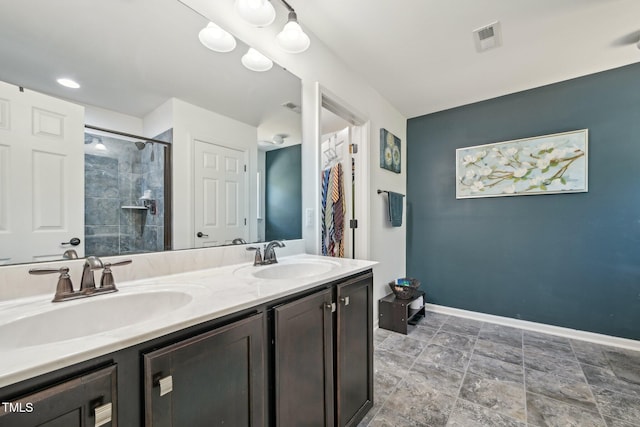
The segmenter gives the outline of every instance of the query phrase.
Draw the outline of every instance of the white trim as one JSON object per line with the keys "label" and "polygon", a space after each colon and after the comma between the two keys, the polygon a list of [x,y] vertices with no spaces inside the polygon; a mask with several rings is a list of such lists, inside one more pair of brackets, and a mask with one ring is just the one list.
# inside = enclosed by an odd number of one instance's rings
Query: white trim
{"label": "white trim", "polygon": [[640,341],[601,334],[529,321],[487,314],[449,307],[432,304],[425,304],[425,308],[429,311],[461,317],[497,324],[514,327],[526,330],[540,332],[572,339],[587,341],[599,344],[640,351]]}
{"label": "white trim", "polygon": [[356,216],[359,222],[358,227],[361,231],[356,234],[356,257],[360,259],[370,259],[370,235],[371,231],[370,218],[370,196],[371,192],[370,157],[371,150],[370,125],[370,121],[367,121],[359,127],[360,137],[359,157],[360,156],[359,168],[356,168],[356,179],[360,182],[361,199],[356,206]]}
{"label": "white trim", "polygon": [[325,87],[318,83],[318,87],[320,96],[320,106],[326,108],[333,113],[344,119],[352,125],[361,126],[367,122],[368,120],[366,116],[347,103],[338,96]]}
{"label": "white trim", "polygon": [[[370,149],[370,120],[364,115],[318,82],[315,87],[317,100],[315,115],[317,128],[316,150],[318,171],[321,170],[321,154],[322,132],[321,109],[325,108],[342,118],[358,129],[359,139],[359,146],[357,155],[358,163],[356,167],[356,184],[358,196],[356,200],[356,216],[358,220],[358,230],[355,243],[357,259],[369,259],[370,252],[369,241],[370,231],[369,217],[370,195],[370,167],[369,163]],[[320,208],[319,195],[320,181],[318,172],[316,186],[318,190],[316,223],[317,235],[317,253],[321,253],[320,229]]]}

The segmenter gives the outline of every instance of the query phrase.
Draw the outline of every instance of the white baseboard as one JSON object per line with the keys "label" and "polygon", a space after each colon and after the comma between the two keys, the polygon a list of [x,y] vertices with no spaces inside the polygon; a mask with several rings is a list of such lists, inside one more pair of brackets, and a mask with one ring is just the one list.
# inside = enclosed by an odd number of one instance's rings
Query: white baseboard
{"label": "white baseboard", "polygon": [[425,308],[430,311],[445,314],[481,321],[533,331],[550,334],[572,339],[587,341],[599,344],[640,351],[640,341],[601,334],[529,321],[487,314],[432,304],[425,304]]}

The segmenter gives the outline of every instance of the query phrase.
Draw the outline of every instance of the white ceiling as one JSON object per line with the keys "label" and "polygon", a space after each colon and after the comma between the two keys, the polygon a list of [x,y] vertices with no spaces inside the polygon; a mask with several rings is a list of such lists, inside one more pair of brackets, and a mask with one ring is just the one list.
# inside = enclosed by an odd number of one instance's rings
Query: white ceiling
{"label": "white ceiling", "polygon": [[[288,0],[297,11],[300,22],[322,40],[354,71],[365,79],[406,117],[413,117],[613,68],[640,61],[640,50],[636,47],[640,34],[640,0],[337,0]],[[503,47],[482,53],[476,53],[471,31],[499,20],[502,26]]]}
{"label": "white ceiling", "polygon": [[[299,79],[277,65],[265,73],[251,72],[241,65],[240,58],[248,49],[240,42],[233,52],[226,54],[213,52],[200,45],[197,32],[208,23],[206,19],[176,0],[66,0],[62,1],[40,0],[3,1],[0,7],[0,80],[87,105],[97,106],[141,118],[170,98],[174,97],[255,126],[270,139],[272,134],[283,132],[300,137],[300,115],[280,106],[286,102],[301,103],[301,88]],[[74,78],[82,85],[79,90],[71,90],[60,86],[54,81],[61,76]]]}
{"label": "white ceiling", "polygon": [[[289,0],[304,27],[314,33],[356,73],[364,78],[406,117],[412,117],[608,69],[640,61],[640,52],[635,45],[640,37],[640,0]],[[176,0],[120,0],[98,1],[76,0],[24,0],[3,3],[0,7],[0,79],[36,90],[141,117],[172,96],[257,126],[275,116],[287,115],[291,112],[268,110],[255,100],[269,100],[277,106],[286,101],[299,101],[299,82],[293,90],[285,89],[292,76],[278,67],[260,76],[237,65],[245,47],[223,57],[202,47],[197,40],[197,32],[208,21]],[[497,20],[502,24],[503,47],[482,53],[475,52],[471,31]],[[71,92],[56,85],[53,79],[63,74],[76,78],[84,85],[80,91]]]}

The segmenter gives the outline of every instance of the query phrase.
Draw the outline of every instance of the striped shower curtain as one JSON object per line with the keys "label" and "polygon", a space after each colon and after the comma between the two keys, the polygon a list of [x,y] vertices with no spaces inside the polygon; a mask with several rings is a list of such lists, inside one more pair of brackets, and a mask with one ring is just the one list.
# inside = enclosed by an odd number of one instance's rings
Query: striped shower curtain
{"label": "striped shower curtain", "polygon": [[340,257],[344,257],[344,220],[345,216],[344,183],[342,165],[339,163],[322,171],[322,254],[326,256]]}

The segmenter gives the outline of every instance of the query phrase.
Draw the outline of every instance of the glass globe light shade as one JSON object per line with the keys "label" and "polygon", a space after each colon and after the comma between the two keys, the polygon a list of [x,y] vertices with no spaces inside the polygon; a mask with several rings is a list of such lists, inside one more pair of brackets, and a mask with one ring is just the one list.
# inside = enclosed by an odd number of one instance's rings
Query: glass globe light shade
{"label": "glass globe light shade", "polygon": [[268,58],[253,48],[249,48],[248,52],[242,56],[241,61],[242,63],[247,69],[258,72],[262,72],[270,70],[273,66],[273,62]]}
{"label": "glass globe light shade", "polygon": [[310,45],[310,39],[304,32],[296,20],[290,17],[289,21],[285,25],[283,29],[276,37],[277,43],[282,50],[288,53],[301,53],[308,49]]}
{"label": "glass globe light shade", "polygon": [[231,34],[224,30],[214,23],[210,22],[205,28],[200,31],[198,36],[201,43],[206,47],[214,51],[224,53],[232,51],[236,46],[236,40]]}
{"label": "glass globe light shade", "polygon": [[275,19],[276,13],[273,6],[269,0],[236,0],[235,7],[238,14],[248,23],[256,27],[265,27],[271,24]]}

